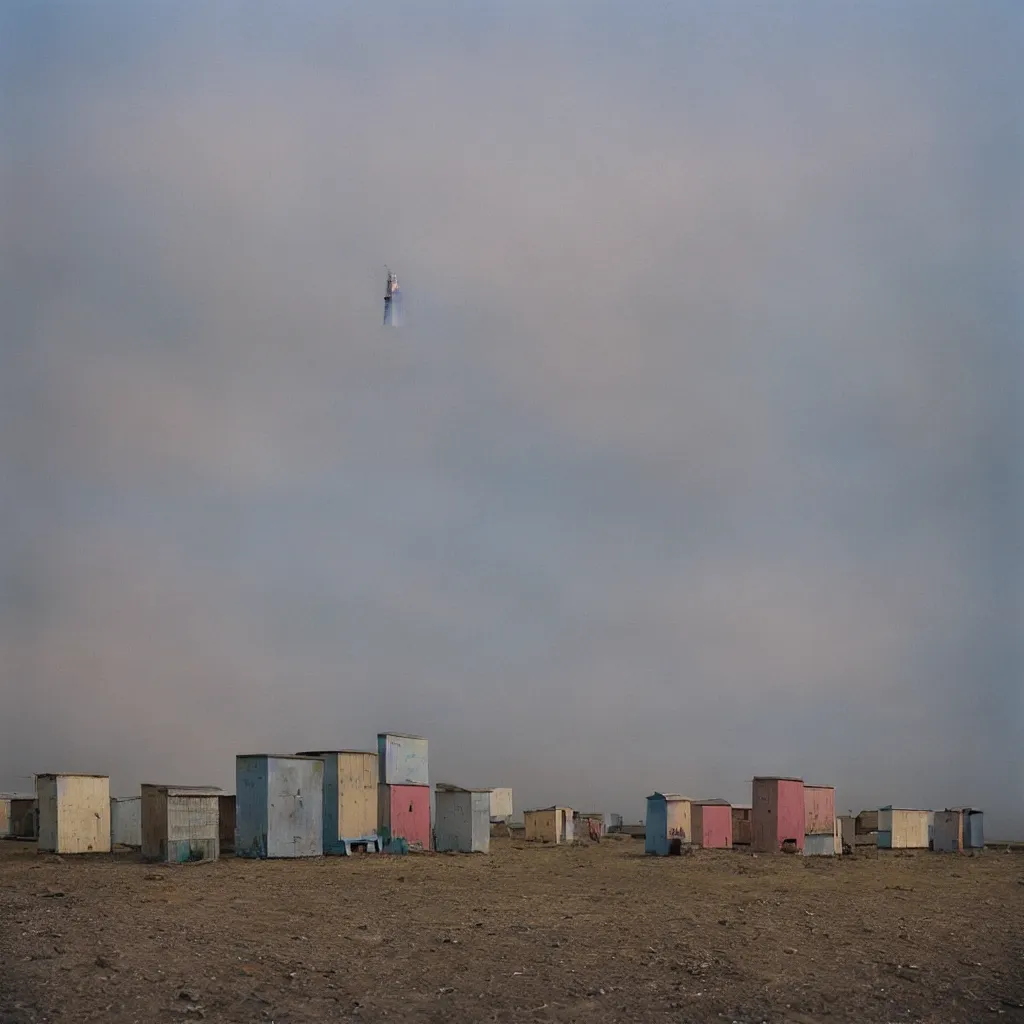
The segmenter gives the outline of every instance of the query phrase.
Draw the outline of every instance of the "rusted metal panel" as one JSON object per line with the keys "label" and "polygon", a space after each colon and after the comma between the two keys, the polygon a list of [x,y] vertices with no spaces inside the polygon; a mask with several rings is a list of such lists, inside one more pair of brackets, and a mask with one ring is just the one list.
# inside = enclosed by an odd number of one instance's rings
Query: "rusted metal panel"
{"label": "rusted metal panel", "polygon": [[752,781],[752,849],[759,852],[779,852],[785,842],[792,842],[797,849],[803,850],[805,831],[804,789],[802,780],[793,778],[767,777],[755,777]]}
{"label": "rusted metal panel", "polygon": [[35,797],[27,794],[9,793],[0,793],[0,838],[33,838],[35,834],[34,813]]}
{"label": "rusted metal panel", "polygon": [[36,788],[39,811],[39,849],[63,854],[111,852],[109,780],[108,776],[67,774],[43,774],[36,776]]}
{"label": "rusted metal panel", "polygon": [[482,789],[472,790],[439,783],[435,789],[435,849],[440,852],[489,853],[491,797],[491,791]]}
{"label": "rusted metal panel", "polygon": [[705,848],[718,848],[731,849],[733,844],[732,821],[732,808],[729,804],[694,802],[691,806],[691,821],[693,844]]}
{"label": "rusted metal panel", "polygon": [[948,809],[935,812],[933,832],[933,850],[940,852],[962,852],[964,848],[963,821],[963,811],[958,809]]}
{"label": "rusted metal panel", "polygon": [[232,794],[221,794],[218,799],[219,829],[219,841],[221,854],[234,851],[236,839],[236,796]]}
{"label": "rusted metal panel", "polygon": [[324,763],[322,759],[289,755],[256,754],[236,756],[236,856],[256,858],[292,858],[321,856],[323,852],[323,793]]}
{"label": "rusted metal panel", "polygon": [[831,786],[817,786],[804,784],[805,819],[805,834],[826,834],[833,835],[835,830],[835,789]]}
{"label": "rusted metal panel", "polygon": [[111,818],[111,840],[112,846],[122,846],[136,849],[142,847],[141,800],[141,796],[130,798],[111,798],[110,804]]}
{"label": "rusted metal panel", "polygon": [[856,845],[856,817],[852,816],[841,816],[839,819],[841,839],[842,843],[852,850]]}
{"label": "rusted metal panel", "polygon": [[397,785],[429,785],[428,759],[428,741],[423,737],[397,733],[378,733],[379,778],[380,784]]}
{"label": "rusted metal panel", "polygon": [[573,823],[573,812],[571,808],[557,805],[553,807],[524,811],[525,837],[527,841],[557,843],[571,842],[574,836]]}
{"label": "rusted metal panel", "polygon": [[731,809],[733,837],[733,845],[750,845],[752,840],[751,821],[751,808],[746,806],[734,806]]}
{"label": "rusted metal panel", "polygon": [[411,849],[431,850],[431,791],[429,786],[379,784],[378,789],[378,833],[385,844],[397,839],[404,840]]}
{"label": "rusted metal panel", "polygon": [[828,834],[819,833],[804,835],[803,854],[807,856],[835,856],[835,832]]}
{"label": "rusted metal panel", "polygon": [[147,860],[169,863],[181,863],[219,859],[219,801],[222,791],[217,787],[174,786],[143,784],[141,790],[142,832],[142,857]]}
{"label": "rusted metal panel", "polygon": [[856,817],[856,835],[867,835],[875,832],[879,829],[878,820],[878,811],[873,809],[871,810],[862,810]]}
{"label": "rusted metal panel", "polygon": [[983,812],[975,809],[964,809],[963,816],[963,831],[964,847],[972,849],[984,849]]}

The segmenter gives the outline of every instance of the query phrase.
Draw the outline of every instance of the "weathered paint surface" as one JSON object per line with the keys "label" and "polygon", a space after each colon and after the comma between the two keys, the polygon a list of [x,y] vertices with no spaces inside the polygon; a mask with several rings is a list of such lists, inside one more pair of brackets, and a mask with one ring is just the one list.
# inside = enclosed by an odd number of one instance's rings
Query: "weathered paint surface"
{"label": "weathered paint surface", "polygon": [[285,756],[257,755],[239,755],[236,760],[236,856],[271,858],[315,857],[323,854],[323,794],[324,764],[321,759]]}
{"label": "weathered paint surface", "polygon": [[320,756],[324,762],[323,828],[324,853],[345,853],[345,841],[366,839],[376,836],[378,820],[378,754],[371,751],[347,751],[304,752],[306,756]]}
{"label": "weathered paint surface", "polygon": [[426,738],[394,733],[383,733],[378,735],[378,746],[380,783],[391,785],[429,785],[428,760],[428,744]]}
{"label": "weathered paint surface", "polygon": [[20,838],[29,839],[35,838],[37,833],[37,800],[33,797],[22,796],[11,799],[11,834]]}
{"label": "weathered paint surface", "polygon": [[48,774],[36,776],[36,787],[39,812],[39,849],[63,854],[110,852],[110,811],[109,778],[104,776],[59,775]]}
{"label": "weathered paint surface", "polygon": [[965,811],[963,817],[963,828],[964,846],[973,849],[980,849],[984,847],[983,812],[975,810]]}
{"label": "weathered paint surface", "polygon": [[809,834],[804,837],[803,851],[804,856],[833,856],[835,852],[835,832],[827,834]]}
{"label": "weathered paint surface", "polygon": [[130,798],[111,798],[110,806],[111,820],[111,842],[113,846],[140,848],[142,841],[141,796]]}
{"label": "weathered paint surface", "polygon": [[964,848],[963,823],[963,812],[958,810],[935,811],[933,835],[933,850],[940,852],[961,852]]}
{"label": "weathered paint surface", "polygon": [[524,812],[525,837],[527,841],[558,843],[571,842],[574,836],[573,821],[573,813],[571,808],[556,806],[549,808],[532,810]]}
{"label": "weathered paint surface", "polygon": [[[884,807],[878,810],[878,834],[886,833],[888,848],[895,848],[927,849],[929,844],[929,811],[921,809],[907,809]],[[883,848],[883,843],[880,838],[876,844]]]}
{"label": "weathered paint surface", "polygon": [[378,788],[378,833],[386,844],[398,839],[404,840],[410,848],[431,849],[431,789],[427,786],[409,786],[380,784]]}
{"label": "weathered paint surface", "polygon": [[181,863],[219,859],[219,789],[212,787],[179,787],[143,784],[141,788],[142,834],[142,857],[147,860],[171,863]]}
{"label": "weathered paint surface", "polygon": [[755,777],[752,783],[752,811],[751,815],[752,849],[759,852],[779,852],[784,842],[792,840],[798,849],[803,849],[805,831],[804,783],[798,779],[765,778]]}
{"label": "weathered paint surface", "polygon": [[877,810],[862,810],[856,817],[856,830],[857,834],[869,834],[876,831],[879,827],[878,821],[879,813]]}
{"label": "weathered paint surface", "polygon": [[732,819],[733,841],[734,845],[750,845],[752,840],[751,821],[751,808],[732,806],[731,811]]}
{"label": "weathered paint surface", "polygon": [[732,824],[732,809],[730,805],[693,803],[691,809],[691,818],[693,843],[704,848],[718,848],[731,849],[733,843]]}
{"label": "weathered paint surface", "polygon": [[222,854],[229,851],[233,852],[235,847],[236,821],[236,798],[234,794],[221,794],[218,799],[219,831],[219,838],[220,850]]}
{"label": "weathered paint surface", "polygon": [[828,786],[811,786],[804,784],[805,821],[805,834],[826,834],[833,835],[835,827],[835,788]]}
{"label": "weathered paint surface", "polygon": [[856,817],[852,816],[841,816],[839,819],[841,838],[841,842],[852,849],[856,846]]}
{"label": "weathered paint surface", "polygon": [[513,816],[513,796],[511,788],[491,789],[490,806],[490,817],[497,820],[506,821]]}
{"label": "weathered paint surface", "polygon": [[490,792],[485,790],[472,791],[468,790],[437,788],[435,795],[435,849],[440,852],[472,852],[489,853],[491,807]]}
{"label": "weathered paint surface", "polygon": [[689,798],[676,794],[655,793],[647,798],[647,814],[645,830],[645,853],[661,856],[668,856],[674,839],[685,845],[692,842],[692,803]]}

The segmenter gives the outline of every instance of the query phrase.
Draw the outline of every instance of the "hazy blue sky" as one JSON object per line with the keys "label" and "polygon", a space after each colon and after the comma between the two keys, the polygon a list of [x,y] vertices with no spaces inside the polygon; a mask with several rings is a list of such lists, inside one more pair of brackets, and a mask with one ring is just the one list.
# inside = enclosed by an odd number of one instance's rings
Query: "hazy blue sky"
{"label": "hazy blue sky", "polygon": [[[0,787],[25,789],[33,771],[109,772],[119,794],[144,781],[232,784],[235,752],[371,745],[383,727],[428,735],[434,779],[514,787],[517,807],[562,801],[638,815],[654,787],[748,801],[752,774],[786,773],[837,785],[839,806],[981,804],[990,831],[1024,835],[1022,523],[1022,133],[1024,10],[1019,3],[475,4],[33,3],[5,3],[0,14],[0,673]],[[400,274],[409,327],[380,328],[385,261]]]}

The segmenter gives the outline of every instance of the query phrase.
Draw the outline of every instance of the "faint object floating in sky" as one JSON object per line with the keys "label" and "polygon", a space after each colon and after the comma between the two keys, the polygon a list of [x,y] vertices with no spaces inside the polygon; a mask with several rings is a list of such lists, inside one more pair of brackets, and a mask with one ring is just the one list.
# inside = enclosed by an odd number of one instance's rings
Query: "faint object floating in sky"
{"label": "faint object floating in sky", "polygon": [[398,327],[402,325],[402,298],[398,282],[397,275],[387,268],[387,281],[384,302],[384,309],[383,326]]}

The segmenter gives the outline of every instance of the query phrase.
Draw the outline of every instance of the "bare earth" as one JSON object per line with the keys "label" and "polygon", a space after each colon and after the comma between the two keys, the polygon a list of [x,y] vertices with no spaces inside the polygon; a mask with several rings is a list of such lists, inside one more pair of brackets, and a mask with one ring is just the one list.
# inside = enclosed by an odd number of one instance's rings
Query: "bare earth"
{"label": "bare earth", "polygon": [[639,841],[619,838],[573,847],[528,847],[520,841],[492,840],[491,856],[362,856],[311,861],[251,862],[229,858],[212,865],[153,867],[131,854],[76,859],[37,853],[33,844],[0,843],[0,1022],[72,1021],[149,1022],[494,1021],[937,1022],[1024,1021],[1024,855],[988,851],[978,856],[861,854],[839,860],[708,852],[670,859],[646,858]]}

